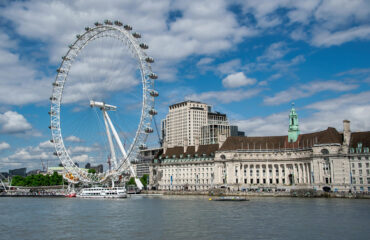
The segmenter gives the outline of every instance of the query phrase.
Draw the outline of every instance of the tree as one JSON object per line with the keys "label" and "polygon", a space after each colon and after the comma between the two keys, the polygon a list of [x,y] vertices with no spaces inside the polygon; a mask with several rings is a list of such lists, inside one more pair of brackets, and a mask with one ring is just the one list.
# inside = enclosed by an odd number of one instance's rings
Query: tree
{"label": "tree", "polygon": [[95,174],[96,172],[96,170],[94,169],[90,169],[89,168],[88,173],[92,173]]}
{"label": "tree", "polygon": [[148,185],[149,181],[149,175],[148,174],[144,174],[140,179],[141,182],[144,186],[145,187]]}
{"label": "tree", "polygon": [[132,176],[129,181],[128,180],[127,185],[135,185],[136,187],[136,183],[134,178]]}

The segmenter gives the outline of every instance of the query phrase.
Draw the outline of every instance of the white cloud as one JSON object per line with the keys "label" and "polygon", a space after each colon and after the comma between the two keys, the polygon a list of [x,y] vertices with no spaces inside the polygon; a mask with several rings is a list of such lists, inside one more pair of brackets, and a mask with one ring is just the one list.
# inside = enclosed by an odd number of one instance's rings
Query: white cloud
{"label": "white cloud", "polygon": [[318,30],[316,31],[312,40],[312,44],[316,46],[324,47],[328,47],[338,45],[340,45],[346,42],[359,39],[360,40],[366,40],[370,39],[370,25],[364,26],[355,27],[341,31],[331,32],[327,30]]}
{"label": "white cloud", "polygon": [[[317,102],[296,110],[297,110],[298,115],[307,109],[315,112],[311,115],[303,118],[300,116],[299,121],[301,133],[308,133],[323,130],[329,127],[335,127],[340,133],[343,129],[343,120],[347,119],[351,121],[351,131],[368,131],[370,127],[370,91],[357,94],[347,94],[328,100]],[[246,131],[246,136],[262,136],[287,135],[289,123],[289,111],[287,108],[287,111],[263,117],[259,117],[235,121],[233,124],[238,125],[241,130]]]}
{"label": "white cloud", "polygon": [[200,66],[207,65],[213,62],[214,60],[213,58],[205,57],[206,58],[202,58],[197,62],[197,66]]}
{"label": "white cloud", "polygon": [[241,72],[237,73],[231,74],[222,80],[222,82],[223,86],[227,88],[235,88],[250,85],[252,85],[256,83],[256,79],[252,78],[248,78],[243,72]]}
{"label": "white cloud", "polygon": [[81,154],[83,155],[79,155],[72,157],[72,160],[75,162],[85,162],[89,161],[90,158],[89,157],[87,154]]}
{"label": "white cloud", "polygon": [[329,91],[342,92],[351,90],[356,89],[358,85],[351,84],[347,84],[342,82],[336,81],[317,81],[313,82],[310,82],[304,85],[301,85],[296,87],[292,87],[286,90],[276,93],[273,97],[264,97],[264,104],[269,105],[281,105],[279,104],[290,102],[294,100],[311,96],[317,93],[325,91]]}
{"label": "white cloud", "polygon": [[[39,0],[25,2],[14,2],[10,4],[1,11],[1,15],[13,23],[18,34],[32,39],[41,40],[45,43],[47,53],[52,63],[56,64],[60,62],[60,57],[64,55],[67,50],[67,45],[74,41],[74,36],[82,31],[85,26],[89,26],[99,19],[118,19],[133,25],[135,31],[142,32],[143,40],[149,44],[148,53],[157,60],[153,69],[159,74],[159,79],[171,80],[175,79],[176,70],[173,66],[191,55],[213,54],[233,48],[235,44],[241,42],[244,38],[256,35],[256,31],[239,24],[234,13],[228,11],[226,0],[209,0],[192,2],[172,1],[167,0],[155,2],[149,0],[138,4],[130,0],[122,1],[99,2],[71,1],[57,1],[47,2]],[[169,19],[169,13],[174,11],[182,12],[177,19]]]}
{"label": "white cloud", "polygon": [[272,44],[265,50],[265,51],[263,55],[259,57],[257,57],[257,60],[260,61],[265,60],[270,61],[274,60],[279,59],[285,56],[290,50],[286,45],[286,43],[282,42],[277,42]]}
{"label": "white cloud", "polygon": [[11,148],[10,147],[10,143],[9,145],[7,142],[0,142],[0,151],[7,149]]}
{"label": "white cloud", "polygon": [[[269,1],[271,0],[244,1],[240,0],[239,2],[243,7],[244,13],[253,14],[257,22],[257,25],[264,30],[272,31],[275,26],[287,25],[292,31],[285,31],[295,40],[305,40],[315,46],[321,46],[328,47],[334,45],[339,45],[353,40],[362,39],[369,39],[368,27],[368,22],[370,11],[370,2],[366,0],[329,0],[323,1],[317,0],[307,1],[281,0]],[[285,10],[286,13],[278,12],[281,9]]]}
{"label": "white cloud", "polygon": [[12,111],[8,111],[2,114],[0,112],[0,133],[13,134],[23,134],[32,129],[32,125],[28,122],[24,116],[16,112]]}
{"label": "white cloud", "polygon": [[222,103],[226,103],[237,102],[256,96],[260,91],[259,89],[255,89],[251,90],[235,90],[219,91],[215,91],[205,92],[198,94],[191,94],[184,98],[191,100],[196,100],[206,102],[214,102],[214,101]]}
{"label": "white cloud", "polygon": [[72,136],[68,136],[65,140],[71,142],[82,142],[82,139],[79,138],[75,136],[71,135]]}
{"label": "white cloud", "polygon": [[235,59],[218,65],[216,70],[223,74],[227,74],[234,73],[238,70],[240,69],[241,65],[240,59]]}

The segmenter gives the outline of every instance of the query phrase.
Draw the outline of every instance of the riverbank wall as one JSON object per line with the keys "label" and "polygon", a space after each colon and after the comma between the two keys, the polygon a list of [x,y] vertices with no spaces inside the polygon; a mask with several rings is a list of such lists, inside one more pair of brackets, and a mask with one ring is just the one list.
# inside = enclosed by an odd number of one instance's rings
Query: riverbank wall
{"label": "riverbank wall", "polygon": [[297,190],[293,190],[289,192],[248,192],[234,191],[236,192],[228,191],[171,191],[149,190],[142,191],[143,194],[152,194],[175,195],[187,195],[192,196],[190,195],[211,196],[232,196],[255,197],[284,197],[315,198],[342,198],[365,199],[370,199],[370,194],[360,193],[336,192],[330,192],[316,191],[312,189],[301,189]]}

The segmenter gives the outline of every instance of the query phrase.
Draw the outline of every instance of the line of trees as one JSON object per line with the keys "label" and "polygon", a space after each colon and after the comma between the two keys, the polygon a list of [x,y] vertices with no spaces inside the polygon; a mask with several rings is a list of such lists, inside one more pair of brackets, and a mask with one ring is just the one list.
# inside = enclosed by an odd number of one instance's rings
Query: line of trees
{"label": "line of trees", "polygon": [[11,185],[14,186],[27,186],[31,187],[36,186],[49,186],[62,185],[63,183],[63,177],[56,172],[55,172],[51,175],[44,175],[40,174],[34,175],[30,175],[26,177],[19,176],[15,176],[12,178]]}
{"label": "line of trees", "polygon": [[[140,180],[146,189],[147,184],[148,186],[149,180],[149,176],[148,174],[144,174],[140,179]],[[132,177],[127,183],[127,185],[135,185],[136,187],[136,183],[134,178]]]}

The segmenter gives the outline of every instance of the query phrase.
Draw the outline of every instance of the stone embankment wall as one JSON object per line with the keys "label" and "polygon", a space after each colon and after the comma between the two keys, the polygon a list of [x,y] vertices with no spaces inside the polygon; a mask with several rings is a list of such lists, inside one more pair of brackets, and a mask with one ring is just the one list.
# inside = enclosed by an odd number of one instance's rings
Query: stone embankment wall
{"label": "stone embankment wall", "polygon": [[331,192],[316,191],[312,189],[305,189],[293,190],[290,192],[237,192],[225,191],[218,189],[211,191],[163,191],[155,190],[157,191],[152,190],[142,191],[143,194],[152,194],[175,195],[192,195],[215,196],[237,196],[260,197],[292,197],[311,198],[315,198],[319,197],[324,198],[349,198],[366,199],[370,199],[370,194],[359,193]]}

